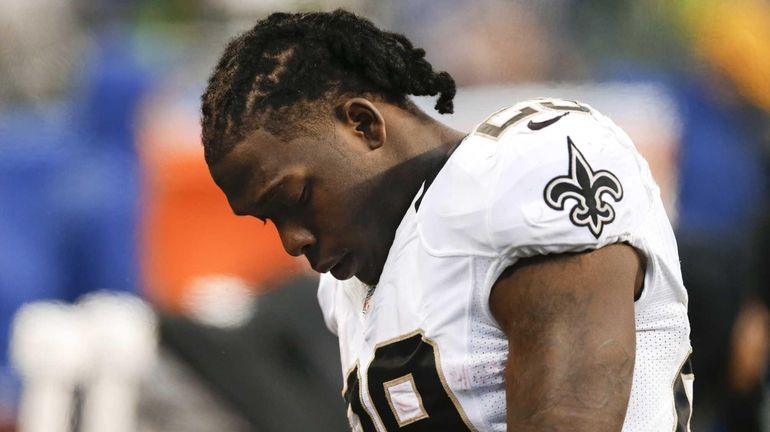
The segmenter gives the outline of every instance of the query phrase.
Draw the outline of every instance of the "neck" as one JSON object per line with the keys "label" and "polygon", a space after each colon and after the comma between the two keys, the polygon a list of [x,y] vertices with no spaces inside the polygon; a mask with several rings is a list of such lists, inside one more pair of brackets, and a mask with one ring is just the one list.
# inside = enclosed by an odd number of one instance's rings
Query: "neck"
{"label": "neck", "polygon": [[404,122],[406,127],[400,127],[393,138],[406,157],[403,159],[409,159],[425,154],[429,154],[435,157],[446,157],[453,151],[456,146],[467,134],[463,132],[456,130],[432,118],[424,119],[420,119],[413,117]]}
{"label": "neck", "polygon": [[393,147],[399,161],[384,175],[382,184],[386,186],[387,192],[384,196],[388,198],[389,207],[397,216],[399,221],[403,216],[423,183],[430,183],[444,165],[446,161],[466,134],[451,128],[433,119],[418,119],[413,116],[407,119],[402,119],[397,130],[389,131],[388,140]]}
{"label": "neck", "polygon": [[[374,259],[384,263],[398,227],[422,184],[433,179],[456,147],[465,135],[434,120],[421,120],[411,116],[398,122],[388,122],[392,124],[398,124],[398,128],[389,128],[388,133],[388,142],[397,162],[375,179],[378,184],[377,189],[378,202],[370,207],[371,213],[369,217],[377,220],[382,230],[382,242],[389,246],[381,251],[384,255]],[[379,274],[361,280],[370,285],[376,284],[379,278]]]}
{"label": "neck", "polygon": [[452,128],[426,115],[425,118],[401,111],[398,120],[398,128],[388,129],[388,139],[396,152],[401,164],[408,166],[410,175],[408,179],[417,184],[405,185],[407,189],[412,189],[416,191],[425,179],[433,178],[460,142],[467,134]]}

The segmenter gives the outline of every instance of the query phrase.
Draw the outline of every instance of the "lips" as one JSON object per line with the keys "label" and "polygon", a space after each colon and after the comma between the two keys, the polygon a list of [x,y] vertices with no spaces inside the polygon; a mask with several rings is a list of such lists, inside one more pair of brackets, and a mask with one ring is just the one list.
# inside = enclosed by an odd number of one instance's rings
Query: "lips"
{"label": "lips", "polygon": [[325,261],[321,263],[315,264],[316,265],[311,264],[312,269],[319,273],[325,273],[329,271],[333,268],[340,263],[344,255],[340,255],[342,256],[332,258]]}

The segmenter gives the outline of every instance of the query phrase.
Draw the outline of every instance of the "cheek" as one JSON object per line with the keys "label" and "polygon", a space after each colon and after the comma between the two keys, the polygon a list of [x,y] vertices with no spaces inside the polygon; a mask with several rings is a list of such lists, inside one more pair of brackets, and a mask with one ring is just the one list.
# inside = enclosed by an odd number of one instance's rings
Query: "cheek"
{"label": "cheek", "polygon": [[377,198],[373,193],[370,162],[362,159],[352,151],[329,152],[319,156],[313,170],[315,179],[313,208],[314,212],[313,217],[318,235],[324,243],[348,247],[360,248],[363,242],[368,242],[376,228],[377,214],[370,209],[380,206],[375,202]]}
{"label": "cheek", "polygon": [[363,211],[367,206],[364,199],[359,194],[356,188],[352,188],[341,182],[332,189],[318,190],[317,199],[314,206],[313,217],[320,236],[333,238],[325,238],[327,242],[335,242],[348,241],[358,236],[360,231],[364,230],[368,218]]}

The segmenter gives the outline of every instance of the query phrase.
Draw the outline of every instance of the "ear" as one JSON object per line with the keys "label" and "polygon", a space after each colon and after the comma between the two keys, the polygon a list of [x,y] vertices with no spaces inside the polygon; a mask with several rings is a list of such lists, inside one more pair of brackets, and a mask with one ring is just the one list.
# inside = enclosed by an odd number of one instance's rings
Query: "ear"
{"label": "ear", "polygon": [[342,105],[338,107],[338,117],[346,126],[350,127],[354,134],[366,142],[367,146],[373,150],[382,146],[386,140],[386,131],[384,118],[379,110],[375,107],[373,103],[364,98],[351,98]]}

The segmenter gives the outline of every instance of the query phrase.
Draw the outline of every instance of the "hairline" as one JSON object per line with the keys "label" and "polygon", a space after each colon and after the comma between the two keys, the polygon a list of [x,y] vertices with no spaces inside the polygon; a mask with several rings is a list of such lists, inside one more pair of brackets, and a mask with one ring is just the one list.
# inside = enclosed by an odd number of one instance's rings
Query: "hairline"
{"label": "hairline", "polygon": [[[241,125],[229,136],[222,136],[223,143],[217,145],[226,150],[217,153],[215,157],[206,157],[207,166],[213,167],[224,159],[232,152],[234,148],[245,142],[259,130],[266,132],[284,142],[295,140],[304,135],[309,136],[319,136],[321,128],[316,125],[322,124],[330,126],[333,124],[334,113],[345,101],[355,97],[361,97],[374,102],[381,102],[396,106],[422,121],[428,120],[432,118],[415,104],[408,95],[402,95],[400,102],[379,92],[363,92],[357,93],[349,92],[339,93],[334,89],[330,89],[325,95],[313,100],[301,100],[290,105],[266,110],[254,114],[253,127],[246,124]],[[309,108],[309,121],[298,127],[297,114],[296,109]],[[324,104],[332,114],[328,122],[323,120]],[[287,128],[275,128],[276,124],[280,124],[282,119],[287,121]],[[285,113],[279,113],[283,110],[290,111]]]}

